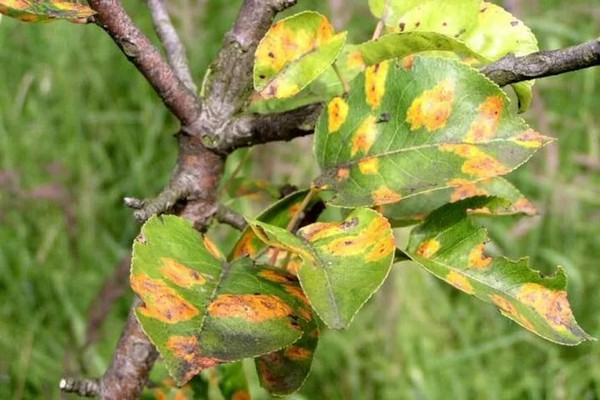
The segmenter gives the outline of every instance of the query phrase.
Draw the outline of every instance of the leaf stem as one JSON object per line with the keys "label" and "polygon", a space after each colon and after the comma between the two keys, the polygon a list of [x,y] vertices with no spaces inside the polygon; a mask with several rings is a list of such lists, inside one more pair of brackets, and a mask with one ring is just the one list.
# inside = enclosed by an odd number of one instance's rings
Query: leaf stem
{"label": "leaf stem", "polygon": [[332,65],[333,68],[337,76],[341,83],[345,94],[349,92],[350,88],[349,84],[346,82],[338,68],[336,63],[334,62]]}
{"label": "leaf stem", "polygon": [[383,16],[378,22],[372,36],[372,39],[370,40],[375,40],[379,38],[381,35],[385,26]]}

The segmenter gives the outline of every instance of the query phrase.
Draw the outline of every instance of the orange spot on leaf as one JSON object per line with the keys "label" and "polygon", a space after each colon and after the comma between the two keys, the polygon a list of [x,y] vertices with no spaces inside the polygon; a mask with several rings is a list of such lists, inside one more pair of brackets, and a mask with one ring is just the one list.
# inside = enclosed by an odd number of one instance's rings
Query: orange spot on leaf
{"label": "orange spot on leaf", "polygon": [[455,81],[448,79],[439,83],[431,89],[425,91],[413,101],[407,112],[406,120],[410,125],[411,130],[415,130],[424,126],[428,131],[433,131],[444,127],[451,113],[455,90]]}
{"label": "orange spot on leaf", "polygon": [[372,197],[374,204],[378,205],[383,204],[394,203],[400,201],[403,196],[398,193],[394,192],[386,186],[382,185],[372,193]]}
{"label": "orange spot on leaf", "polygon": [[470,252],[468,258],[468,263],[469,267],[477,269],[483,269],[489,266],[492,262],[492,258],[484,256],[484,245],[483,243],[474,247]]}
{"label": "orange spot on leaf", "polygon": [[206,278],[199,272],[186,266],[171,258],[161,258],[163,266],[160,269],[160,273],[166,278],[180,287],[189,288],[195,285],[204,285],[206,282]]}
{"label": "orange spot on leaf", "polygon": [[336,97],[330,101],[327,107],[328,115],[328,132],[333,133],[338,131],[345,121],[347,117],[349,107],[345,100],[340,97]]}
{"label": "orange spot on leaf", "polygon": [[367,67],[365,73],[365,84],[366,100],[373,110],[378,108],[385,93],[385,84],[389,68],[389,61],[382,61],[384,62]]}
{"label": "orange spot on leaf", "polygon": [[473,295],[474,293],[474,289],[469,280],[466,276],[462,275],[455,271],[450,271],[446,277],[446,281],[458,289],[466,293]]}
{"label": "orange spot on leaf", "polygon": [[253,242],[255,241],[255,235],[251,231],[247,231],[240,239],[233,253],[233,258],[237,259],[247,255],[251,258],[255,258],[257,254],[256,248]]}
{"label": "orange spot on leaf", "polygon": [[421,243],[417,249],[416,254],[422,257],[426,258],[430,258],[440,249],[441,245],[439,241],[435,239],[430,239]]}
{"label": "orange spot on leaf", "polygon": [[315,242],[319,240],[339,234],[344,232],[338,223],[324,223],[318,222],[302,228],[301,234],[303,238],[304,238],[310,242]]}
{"label": "orange spot on leaf", "polygon": [[243,390],[239,390],[235,392],[231,398],[231,400],[251,400],[250,394],[247,391]]}
{"label": "orange spot on leaf", "polygon": [[169,337],[166,345],[169,350],[172,351],[183,365],[179,370],[183,372],[183,382],[186,382],[193,377],[205,369],[210,368],[222,362],[219,359],[210,357],[205,357],[201,355],[197,338],[194,336],[178,336],[174,335]]}
{"label": "orange spot on leaf", "polygon": [[339,182],[346,180],[349,176],[350,175],[350,171],[349,168],[343,167],[339,169],[336,174],[336,180]]}
{"label": "orange spot on leaf", "polygon": [[490,298],[494,304],[500,308],[507,315],[527,329],[533,332],[537,332],[536,331],[532,324],[528,321],[526,317],[519,312],[517,310],[514,305],[502,296],[494,294],[490,296]]}
{"label": "orange spot on leaf", "polygon": [[224,259],[224,257],[214,242],[206,235],[204,235],[203,239],[204,245],[207,251],[216,258],[219,259]]}
{"label": "orange spot on leaf", "polygon": [[282,274],[277,272],[273,270],[265,269],[260,272],[259,275],[263,278],[272,282],[280,283],[284,283],[289,282],[289,278],[288,278]]}
{"label": "orange spot on leaf", "polygon": [[461,169],[463,173],[481,178],[488,178],[506,174],[510,171],[506,166],[474,145],[470,144],[443,144],[438,147],[441,151],[453,153],[465,159]]}
{"label": "orange spot on leaf", "polygon": [[363,54],[359,51],[354,51],[347,55],[348,61],[348,66],[353,69],[360,68],[361,70],[365,68],[365,64]]}
{"label": "orange spot on leaf", "polygon": [[143,316],[156,319],[162,322],[174,324],[192,319],[199,314],[199,310],[181,296],[173,289],[160,280],[154,279],[145,274],[136,274],[131,276],[131,285],[134,291],[138,294],[145,304],[137,309]]}
{"label": "orange spot on leaf", "polygon": [[247,295],[226,294],[218,296],[209,306],[208,309],[209,314],[216,318],[239,318],[254,323],[258,323],[273,319],[282,318],[293,313],[291,307],[284,302],[281,298],[271,295]]}
{"label": "orange spot on leaf", "polygon": [[485,195],[489,193],[476,185],[476,184],[464,179],[455,179],[447,183],[448,185],[454,188],[453,192],[451,193],[450,200],[451,202],[455,202],[463,199],[479,195]]}
{"label": "orange spot on leaf", "polygon": [[526,283],[519,291],[516,295],[519,300],[525,304],[531,307],[545,319],[554,329],[563,330],[568,330],[570,325],[574,322],[574,318],[567,299],[567,295],[566,291],[560,290],[551,290],[539,284],[533,283]]}
{"label": "orange spot on leaf", "polygon": [[479,106],[478,110],[479,112],[464,139],[468,143],[476,143],[488,141],[493,138],[496,134],[499,122],[501,118],[503,109],[503,101],[501,96],[490,96]]}
{"label": "orange spot on leaf", "polygon": [[284,356],[289,359],[296,361],[306,361],[311,357],[313,353],[311,350],[304,348],[292,345],[285,349]]}
{"label": "orange spot on leaf", "polygon": [[370,149],[374,143],[378,135],[377,122],[375,116],[369,114],[361,123],[354,136],[352,140],[351,156],[355,156],[358,151],[362,151],[363,153],[367,153]]}

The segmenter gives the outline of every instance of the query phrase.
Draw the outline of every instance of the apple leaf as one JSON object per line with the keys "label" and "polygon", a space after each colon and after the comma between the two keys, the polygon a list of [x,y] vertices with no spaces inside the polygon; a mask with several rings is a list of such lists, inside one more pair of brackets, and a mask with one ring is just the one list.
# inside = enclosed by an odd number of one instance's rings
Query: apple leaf
{"label": "apple leaf", "polygon": [[339,223],[315,223],[298,229],[297,236],[281,228],[257,221],[249,221],[249,225],[260,239],[269,245],[283,249],[295,254],[303,261],[297,269],[297,274],[303,289],[313,307],[324,322],[333,329],[342,329],[348,327],[356,313],[384,281],[391,267],[394,256],[394,241],[392,232],[388,221],[373,209],[359,208],[350,213],[344,221]]}
{"label": "apple leaf", "polygon": [[0,13],[13,18],[26,22],[44,22],[61,19],[83,24],[88,18],[95,14],[95,11],[85,5],[75,2],[55,0],[0,0]]}
{"label": "apple leaf", "polygon": [[402,69],[388,62],[383,62],[370,67],[356,79],[347,98],[334,97],[324,109],[317,123],[315,133],[315,153],[322,172],[315,182],[315,187],[336,192],[331,204],[347,207],[371,206],[392,203],[431,191],[453,187],[460,183],[473,182],[506,174],[527,161],[535,151],[552,140],[530,129],[526,123],[511,112],[508,99],[500,88],[477,71],[468,66],[447,58],[418,56],[409,70]]}
{"label": "apple leaf", "polygon": [[479,196],[444,206],[435,211],[420,225],[411,232],[406,254],[414,261],[437,277],[456,287],[460,290],[499,307],[502,314],[534,333],[548,340],[565,345],[575,345],[585,340],[595,340],[577,325],[569,304],[566,291],[566,277],[562,268],[558,269],[555,275],[550,277],[542,277],[540,273],[529,268],[527,259],[512,261],[502,257],[492,257],[485,254],[485,243],[488,237],[485,229],[474,225],[468,217],[467,210],[485,207],[496,207],[498,200],[494,198]]}
{"label": "apple leaf", "polygon": [[135,311],[145,332],[160,352],[172,377],[180,385],[204,369],[223,363],[259,356],[285,347],[300,339],[305,331],[312,332],[316,325],[310,308],[295,296],[300,287],[295,277],[283,271],[256,265],[248,257],[228,263],[207,238],[200,235],[187,220],[173,216],[153,217],[145,223],[133,247],[131,286],[144,303]]}

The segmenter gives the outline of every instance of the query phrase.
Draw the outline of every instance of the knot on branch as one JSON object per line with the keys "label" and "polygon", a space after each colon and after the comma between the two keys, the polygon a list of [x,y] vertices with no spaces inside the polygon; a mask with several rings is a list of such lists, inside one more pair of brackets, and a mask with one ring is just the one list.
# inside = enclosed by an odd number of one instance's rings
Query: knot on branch
{"label": "knot on branch", "polygon": [[87,379],[79,380],[68,378],[63,378],[60,382],[59,386],[61,390],[66,393],[73,393],[85,397],[94,397],[100,395],[100,385],[98,379]]}

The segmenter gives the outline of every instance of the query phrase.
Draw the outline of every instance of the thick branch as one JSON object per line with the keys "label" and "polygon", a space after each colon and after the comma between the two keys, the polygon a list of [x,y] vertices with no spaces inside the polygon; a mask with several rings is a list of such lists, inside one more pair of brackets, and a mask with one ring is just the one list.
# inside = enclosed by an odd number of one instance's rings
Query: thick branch
{"label": "thick branch", "polygon": [[89,4],[97,13],[95,17],[97,22],[111,37],[131,62],[137,67],[161,98],[167,107],[181,122],[184,126],[191,125],[198,117],[200,110],[200,104],[196,95],[190,91],[186,87],[148,39],[134,23],[123,8],[119,0],[89,0]]}
{"label": "thick branch", "polygon": [[215,216],[218,221],[222,223],[230,225],[232,227],[241,231],[247,227],[247,223],[243,216],[224,206],[220,205]]}
{"label": "thick branch", "polygon": [[500,86],[504,86],[510,84],[532,79],[546,77],[600,65],[600,37],[582,44],[557,50],[536,52],[525,56],[517,57],[510,55],[506,56],[499,60],[484,67],[481,71]]}
{"label": "thick branch", "polygon": [[206,82],[202,124],[209,129],[205,129],[203,134],[213,139],[218,136],[227,134],[222,123],[241,110],[252,90],[252,74],[256,47],[269,28],[276,14],[295,4],[297,0],[245,0],[234,25],[225,38],[223,46],[211,68],[210,74]]}
{"label": "thick branch", "polygon": [[178,77],[191,92],[196,93],[197,89],[192,79],[186,54],[185,49],[171,21],[163,0],[147,0],[149,6],[156,31],[164,47],[169,65],[171,66]]}

